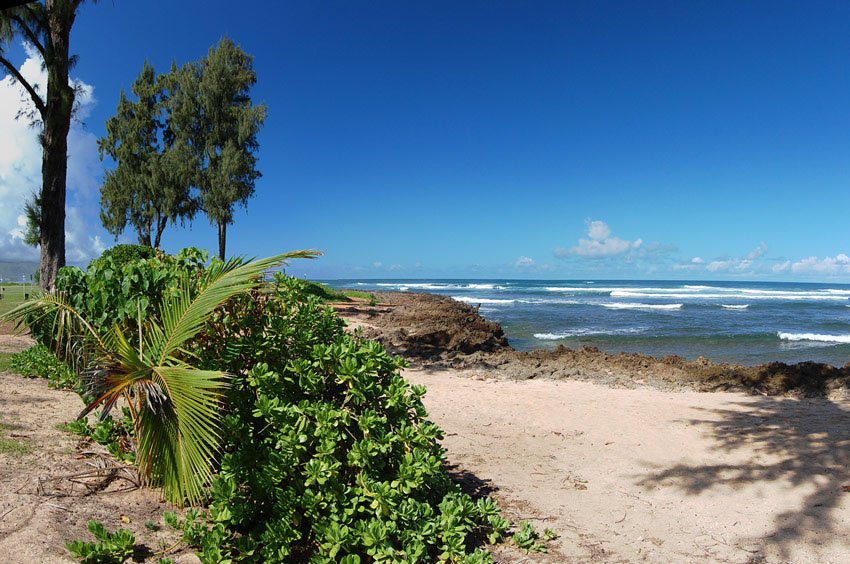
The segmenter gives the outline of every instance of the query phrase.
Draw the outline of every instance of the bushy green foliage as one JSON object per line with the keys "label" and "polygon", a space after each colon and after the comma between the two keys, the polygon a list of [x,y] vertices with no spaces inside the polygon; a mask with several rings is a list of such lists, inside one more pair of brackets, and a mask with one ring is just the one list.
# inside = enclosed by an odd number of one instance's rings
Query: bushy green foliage
{"label": "bushy green foliage", "polygon": [[306,280],[302,280],[302,292],[307,295],[312,295],[317,297],[324,302],[350,302],[354,299],[359,299],[367,301],[371,305],[377,304],[377,296],[371,293],[354,290],[335,290],[322,283]]}
{"label": "bushy green foliage", "polygon": [[[427,420],[422,400],[425,388],[408,384],[399,373],[405,362],[388,354],[380,344],[346,334],[343,321],[315,296],[308,296],[301,281],[277,275],[273,287],[231,299],[210,318],[201,334],[185,346],[199,368],[231,373],[225,412],[222,418],[222,456],[210,490],[208,511],[190,511],[185,520],[165,517],[180,530],[204,562],[267,562],[296,561],[329,562],[414,561],[489,562],[490,555],[477,548],[485,539],[497,543],[509,527],[490,498],[473,500],[450,480],[445,470],[440,428]],[[174,258],[159,256],[118,266],[109,257],[85,271],[63,270],[58,285],[97,328],[117,322],[126,324],[129,339],[140,316],[157,321],[156,298],[175,289],[171,282],[182,269],[202,270],[204,256],[190,250]],[[106,425],[88,431],[108,442],[113,433]]]}
{"label": "bushy green foliage", "polygon": [[[130,252],[116,257],[107,253],[90,263],[85,272],[75,267],[63,267],[56,279],[56,288],[67,296],[75,309],[97,329],[106,329],[115,324],[123,325],[128,332],[135,328],[139,319],[156,319],[160,313],[152,307],[160,302],[162,297],[176,291],[181,271],[200,272],[209,257],[206,253],[194,248],[181,250],[176,256],[163,254],[128,260]],[[138,247],[127,245],[123,247]]]}
{"label": "bushy green foliage", "polygon": [[[100,257],[90,263],[85,271],[76,267],[62,267],[56,277],[56,290],[66,296],[71,305],[99,332],[103,333],[113,325],[118,324],[125,333],[136,333],[139,320],[158,320],[159,312],[155,307],[163,297],[177,291],[181,271],[200,272],[209,257],[206,252],[193,248],[182,249],[176,256],[155,253],[149,258],[143,258],[146,247],[131,245],[120,245],[112,249],[125,248],[136,249],[112,253],[106,252]],[[53,339],[56,333],[53,321],[48,315],[40,318],[27,318],[27,325],[33,335],[40,343],[49,344],[54,350],[63,350],[74,343],[55,343]]]}
{"label": "bushy green foliage", "polygon": [[76,390],[79,386],[79,380],[76,374],[66,363],[59,359],[44,345],[38,344],[20,353],[15,353],[11,355],[9,363],[12,370],[27,378],[39,377],[48,379],[48,384],[50,388]]}
{"label": "bushy green foliage", "polygon": [[71,556],[78,559],[85,564],[121,564],[133,555],[135,547],[135,538],[131,531],[124,529],[119,529],[114,533],[110,533],[99,521],[92,520],[88,521],[88,529],[98,542],[89,542],[78,540],[69,542],[65,545]]}
{"label": "bushy green foliage", "polygon": [[111,260],[113,264],[120,267],[132,262],[143,259],[150,259],[156,257],[158,254],[157,250],[149,246],[132,244],[119,244],[105,250],[94,262],[102,260]]}
{"label": "bushy green foliage", "polygon": [[335,301],[346,302],[351,301],[350,298],[343,293],[335,290],[322,283],[306,280],[302,280],[302,292],[307,295],[312,295],[317,297],[324,302]]}
{"label": "bushy green foliage", "polygon": [[[536,552],[546,552],[547,550],[544,544],[540,540],[540,535],[529,521],[520,522],[518,530],[513,534],[512,539],[515,545],[527,553]],[[547,541],[556,537],[552,530],[547,528],[545,531],[545,537]]]}
{"label": "bushy green foliage", "polygon": [[408,384],[398,373],[404,361],[388,354],[379,343],[357,339],[343,331],[343,323],[330,308],[321,307],[316,297],[304,295],[300,281],[277,276],[273,294],[257,294],[232,301],[209,325],[205,337],[196,343],[196,353],[208,364],[234,373],[229,398],[229,412],[224,418],[225,450],[219,474],[212,487],[208,523],[197,515],[181,524],[188,541],[199,547],[202,560],[278,561],[310,559],[315,562],[401,561],[486,560],[487,556],[472,551],[472,544],[487,535],[495,542],[509,526],[490,499],[473,500],[450,481],[443,467],[445,453],[437,441],[443,437],[439,428],[428,421],[421,400],[425,388]]}

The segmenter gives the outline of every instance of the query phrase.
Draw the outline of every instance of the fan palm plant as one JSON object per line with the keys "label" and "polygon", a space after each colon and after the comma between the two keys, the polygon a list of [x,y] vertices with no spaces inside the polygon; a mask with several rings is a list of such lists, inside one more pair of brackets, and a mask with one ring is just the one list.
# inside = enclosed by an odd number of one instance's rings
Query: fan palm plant
{"label": "fan palm plant", "polygon": [[314,258],[321,253],[314,251],[296,251],[246,263],[239,259],[214,263],[193,279],[184,271],[175,291],[162,298],[157,322],[138,320],[138,335],[128,336],[118,324],[100,333],[69,302],[61,292],[48,293],[24,303],[1,317],[20,323],[41,316],[52,316],[56,342],[82,333],[92,350],[94,368],[88,372],[89,388],[93,398],[78,417],[83,418],[100,405],[103,418],[122,397],[130,408],[136,432],[136,458],[140,477],[145,484],[161,484],[166,499],[178,505],[199,503],[211,474],[219,440],[219,408],[228,377],[225,372],[195,369],[192,365],[192,356],[183,347],[199,333],[216,308],[232,297],[249,291],[257,286],[263,272],[294,258]]}

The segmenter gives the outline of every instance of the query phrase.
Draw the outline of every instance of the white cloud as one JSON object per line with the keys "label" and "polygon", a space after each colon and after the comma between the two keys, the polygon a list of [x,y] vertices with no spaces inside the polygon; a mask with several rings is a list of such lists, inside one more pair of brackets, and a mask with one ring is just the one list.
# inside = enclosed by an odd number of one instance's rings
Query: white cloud
{"label": "white cloud", "polygon": [[779,273],[787,271],[791,266],[792,264],[790,260],[783,261],[785,262],[777,264],[772,267],[772,271],[775,273]]}
{"label": "white cloud", "polygon": [[520,256],[514,264],[515,267],[520,268],[534,266],[535,262],[532,258],[525,256]]}
{"label": "white cloud", "polygon": [[808,273],[831,274],[836,274],[840,272],[850,273],[850,257],[842,253],[832,257],[826,257],[822,259],[812,256],[793,263],[790,267],[793,273]]}
{"label": "white cloud", "polygon": [[729,270],[735,262],[730,260],[726,260],[722,261],[713,261],[709,263],[706,267],[707,271],[714,272]]}
{"label": "white cloud", "polygon": [[[712,261],[705,266],[706,270],[713,273],[718,272],[751,273],[751,270],[757,260],[764,256],[767,252],[768,248],[766,244],[762,242],[742,259],[721,259]],[[698,257],[696,257],[690,261],[694,264],[701,264],[705,262]]]}
{"label": "white cloud", "polygon": [[745,259],[751,261],[755,260],[762,257],[767,253],[768,247],[765,242],[761,242],[755,249],[746,255]]}
{"label": "white cloud", "polygon": [[376,261],[372,263],[372,266],[375,268],[381,268],[383,265],[384,264],[380,261]]}
{"label": "white cloud", "polygon": [[555,250],[555,255],[559,257],[571,256],[594,257],[610,257],[624,254],[641,246],[643,242],[640,238],[633,241],[626,240],[611,236],[611,230],[605,222],[597,220],[587,220],[587,232],[588,238],[580,238],[577,246],[567,249],[559,248]]}
{"label": "white cloud", "polygon": [[[25,202],[40,189],[42,149],[38,141],[38,129],[31,126],[25,117],[16,119],[21,108],[25,112],[33,108],[33,104],[22,87],[8,76],[0,80],[0,260],[38,260],[38,249],[23,244],[21,219]],[[95,232],[101,230],[97,210],[99,163],[95,136],[84,129],[80,121],[73,121],[68,138],[68,152],[66,226],[66,255],[69,262],[86,262],[103,250],[103,243]],[[46,92],[46,73],[36,52],[31,46],[25,46],[28,57],[19,69],[26,80],[35,86],[42,97]],[[72,79],[71,83],[77,89],[76,116],[78,120],[87,117],[96,103],[93,93],[94,88],[78,79]]]}
{"label": "white cloud", "polygon": [[596,220],[594,221],[588,220],[588,235],[591,240],[601,241],[609,238],[611,234],[611,231],[608,225],[602,221]]}

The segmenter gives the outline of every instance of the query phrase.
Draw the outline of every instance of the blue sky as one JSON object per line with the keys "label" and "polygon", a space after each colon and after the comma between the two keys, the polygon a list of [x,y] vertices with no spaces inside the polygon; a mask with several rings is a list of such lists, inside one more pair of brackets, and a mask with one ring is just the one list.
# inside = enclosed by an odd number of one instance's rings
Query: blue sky
{"label": "blue sky", "polygon": [[[228,232],[228,253],[256,256],[311,247],[326,252],[319,262],[293,264],[291,271],[319,278],[438,277],[764,279],[850,281],[850,5],[842,2],[334,2],[253,2],[245,12],[225,2],[136,2],[116,0],[83,6],[72,35],[72,49],[80,58],[71,76],[92,88],[85,98],[85,122],[75,126],[70,167],[74,176],[68,205],[73,208],[69,256],[83,260],[114,240],[99,227],[96,196],[103,168],[92,149],[123,88],[128,89],[147,58],[158,70],[199,58],[225,34],[254,56],[258,80],[252,97],[269,105],[269,116],[260,137],[258,193]],[[30,150],[0,161],[0,260],[26,256],[13,235],[25,177],[30,185],[39,167]],[[190,245],[215,249],[215,233],[202,216],[189,228],[169,227],[163,239],[167,251]],[[0,123],[0,149],[31,144],[32,130]],[[0,120],[8,121],[16,103],[8,83],[0,83]],[[14,45],[14,61],[24,64],[28,53]]]}

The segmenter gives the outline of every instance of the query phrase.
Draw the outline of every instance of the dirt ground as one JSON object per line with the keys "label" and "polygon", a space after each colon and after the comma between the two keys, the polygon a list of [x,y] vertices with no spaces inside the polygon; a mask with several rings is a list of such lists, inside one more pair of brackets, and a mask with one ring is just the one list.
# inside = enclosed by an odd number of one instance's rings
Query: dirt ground
{"label": "dirt ground", "polygon": [[[155,492],[134,487],[135,473],[108,468],[117,465],[98,444],[80,443],[79,438],[57,427],[76,418],[84,404],[74,392],[48,389],[46,379],[26,379],[7,371],[0,375],[0,438],[7,447],[0,450],[0,561],[7,563],[42,563],[75,562],[64,548],[65,542],[78,539],[93,541],[85,526],[89,519],[100,520],[110,532],[123,527],[135,533],[140,558],[155,561],[165,555],[179,562],[197,562],[197,558],[182,551],[178,533],[165,526],[161,518],[163,512],[170,509]],[[16,352],[32,343],[26,337],[0,336],[0,352]],[[146,527],[145,521],[160,528],[156,532]]]}
{"label": "dirt ground", "polygon": [[586,382],[541,380],[508,381],[493,379],[487,371],[409,369],[404,376],[429,388],[425,401],[431,417],[445,432],[444,444],[457,473],[483,491],[492,491],[512,520],[528,519],[540,529],[551,526],[560,536],[547,555],[532,555],[529,562],[773,562],[824,563],[850,561],[850,412],[850,400],[794,399],[721,392],[667,391],[648,388],[618,389]]}

